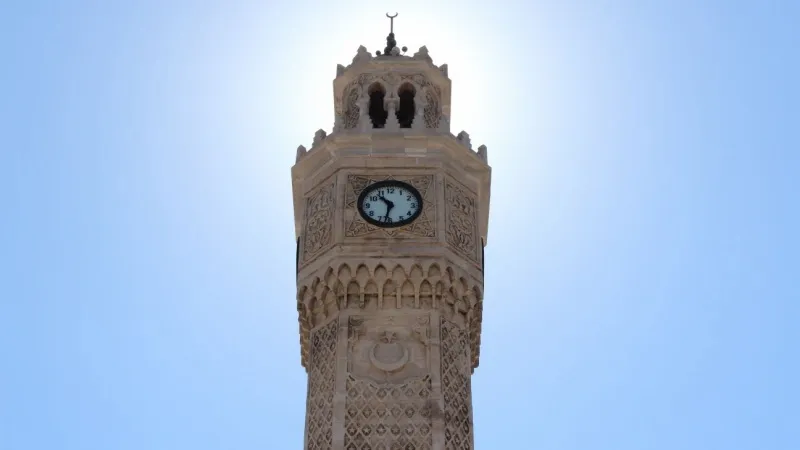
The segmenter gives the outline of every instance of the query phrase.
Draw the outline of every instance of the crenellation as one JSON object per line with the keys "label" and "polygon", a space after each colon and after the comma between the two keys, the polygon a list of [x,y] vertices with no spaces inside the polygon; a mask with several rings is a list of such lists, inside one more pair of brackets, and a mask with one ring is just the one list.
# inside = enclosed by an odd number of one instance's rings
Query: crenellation
{"label": "crenellation", "polygon": [[318,129],[315,133],[313,140],[312,147],[312,149],[316,147],[318,147],[323,143],[327,136],[327,133],[322,129]]}
{"label": "crenellation", "polygon": [[425,61],[431,64],[433,64],[432,59],[429,55],[429,54],[428,50],[426,46],[422,46],[413,56],[414,59],[421,60]]}
{"label": "crenellation", "polygon": [[298,162],[306,155],[307,151],[306,147],[302,145],[301,145],[297,147],[296,158],[296,162]]}
{"label": "crenellation", "polygon": [[472,146],[470,138],[468,133],[467,132],[462,130],[462,131],[458,133],[457,138],[456,138],[459,143],[463,145],[467,148],[471,150]]}
{"label": "crenellation", "polygon": [[488,160],[487,147],[486,145],[482,145],[478,147],[478,149],[477,154],[483,162],[488,164]]}

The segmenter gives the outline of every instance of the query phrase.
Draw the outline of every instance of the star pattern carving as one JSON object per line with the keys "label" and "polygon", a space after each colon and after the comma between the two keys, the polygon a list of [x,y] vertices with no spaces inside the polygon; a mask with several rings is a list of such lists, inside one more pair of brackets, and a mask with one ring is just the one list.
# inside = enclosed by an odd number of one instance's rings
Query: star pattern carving
{"label": "star pattern carving", "polygon": [[[402,177],[384,176],[384,177],[349,175],[348,179],[345,204],[348,213],[345,217],[345,237],[358,237],[378,233],[382,233],[387,236],[412,235],[427,237],[436,237],[435,220],[435,206],[432,201],[433,195],[433,175]],[[401,227],[393,228],[383,228],[372,225],[363,220],[357,210],[357,200],[361,191],[373,183],[385,180],[395,180],[407,182],[418,190],[423,199],[423,210],[420,216],[412,223]]]}

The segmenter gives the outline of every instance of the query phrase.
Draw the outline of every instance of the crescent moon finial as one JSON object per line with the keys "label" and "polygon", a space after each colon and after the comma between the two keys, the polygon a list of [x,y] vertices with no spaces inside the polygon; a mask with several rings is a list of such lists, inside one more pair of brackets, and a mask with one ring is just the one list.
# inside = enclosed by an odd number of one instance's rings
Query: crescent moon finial
{"label": "crescent moon finial", "polygon": [[397,17],[399,13],[396,12],[393,17],[388,13],[386,13],[386,17],[389,18],[390,18],[390,33],[393,33],[393,19]]}
{"label": "crescent moon finial", "polygon": [[[390,32],[387,38],[387,45],[384,51],[384,55],[389,56],[395,56],[399,55],[399,51],[396,47],[396,41],[394,37],[393,26],[393,20],[397,17],[399,13],[397,12],[393,15],[386,13],[386,17],[390,19]],[[381,56],[380,50],[375,52],[377,56]],[[403,47],[402,51],[405,52],[406,51],[406,47]]]}

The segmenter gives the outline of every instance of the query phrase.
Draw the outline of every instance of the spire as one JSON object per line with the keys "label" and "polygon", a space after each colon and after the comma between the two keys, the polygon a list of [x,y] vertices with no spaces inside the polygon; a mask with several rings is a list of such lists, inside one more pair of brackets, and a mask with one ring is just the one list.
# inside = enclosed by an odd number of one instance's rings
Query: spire
{"label": "spire", "polygon": [[[402,49],[397,49],[397,44],[393,30],[393,21],[398,15],[398,13],[392,16],[387,13],[385,17],[390,18],[390,32],[387,38],[387,45],[384,50],[383,53],[384,56],[396,56],[400,55],[401,50],[404,53],[407,51],[407,47],[402,47]],[[381,51],[380,50],[376,51],[376,56],[381,56]]]}

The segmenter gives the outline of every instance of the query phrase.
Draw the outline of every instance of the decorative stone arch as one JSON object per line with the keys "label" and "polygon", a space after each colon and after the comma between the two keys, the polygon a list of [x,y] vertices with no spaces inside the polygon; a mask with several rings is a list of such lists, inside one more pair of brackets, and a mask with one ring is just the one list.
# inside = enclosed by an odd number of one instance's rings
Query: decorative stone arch
{"label": "decorative stone arch", "polygon": [[367,86],[365,94],[369,96],[368,113],[373,128],[384,128],[388,118],[388,112],[384,106],[385,101],[392,93],[391,87],[380,80],[374,80]]}
{"label": "decorative stone arch", "polygon": [[471,356],[473,368],[477,367],[480,338],[483,292],[481,284],[457,265],[443,260],[418,260],[402,258],[397,260],[368,260],[361,262],[339,262],[320,270],[324,277],[312,277],[300,282],[297,293],[297,305],[301,342],[301,359],[306,362],[308,355],[308,339],[312,332],[337,317],[339,312],[344,309],[364,311],[390,310],[398,307],[441,311],[444,317],[469,334]]}
{"label": "decorative stone arch", "polygon": [[412,81],[407,80],[398,84],[394,90],[394,94],[399,100],[399,105],[396,112],[396,115],[400,128],[411,128],[416,114],[417,104],[420,100],[418,97],[422,91],[421,87]]}

